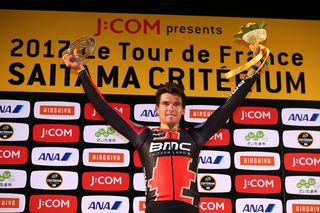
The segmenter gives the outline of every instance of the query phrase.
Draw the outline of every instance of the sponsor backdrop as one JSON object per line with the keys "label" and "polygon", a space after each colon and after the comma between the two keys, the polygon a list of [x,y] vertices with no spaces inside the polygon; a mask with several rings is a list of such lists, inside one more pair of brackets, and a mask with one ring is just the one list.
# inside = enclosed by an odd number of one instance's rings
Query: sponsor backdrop
{"label": "sponsor backdrop", "polygon": [[154,110],[154,93],[159,85],[167,81],[175,81],[183,84],[189,99],[181,126],[193,125],[203,121],[223,103],[243,76],[243,74],[226,80],[223,74],[251,60],[248,45],[234,38],[241,26],[249,22],[266,22],[269,39],[263,44],[271,50],[269,63],[245,100],[228,121],[207,143],[199,158],[198,185],[201,197],[200,212],[230,213],[235,212],[320,212],[320,127],[320,101],[317,64],[319,57],[320,42],[316,42],[320,33],[320,22],[309,20],[262,19],[193,16],[76,12],[0,10],[0,25],[5,31],[0,38],[1,47],[0,110],[0,212],[127,212],[142,213],[145,207],[145,184],[139,157],[130,142],[102,120],[88,101],[77,78],[76,72],[65,67],[61,58],[71,42],[84,35],[93,35],[97,43],[94,56],[87,60],[86,65],[95,83],[114,108],[134,121],[152,127],[157,126],[159,120]]}

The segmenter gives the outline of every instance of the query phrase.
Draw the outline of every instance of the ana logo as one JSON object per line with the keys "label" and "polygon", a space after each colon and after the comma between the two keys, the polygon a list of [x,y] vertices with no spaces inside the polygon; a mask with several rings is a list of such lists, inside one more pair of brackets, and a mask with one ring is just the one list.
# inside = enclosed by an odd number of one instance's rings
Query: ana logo
{"label": "ana logo", "polygon": [[103,195],[99,196],[83,196],[81,202],[81,208],[82,212],[109,212],[118,213],[129,212],[129,199],[128,197],[118,196],[106,196]]}
{"label": "ana logo", "polygon": [[232,211],[232,204],[231,199],[226,198],[210,197],[205,197],[201,196],[199,205],[200,213],[208,213],[212,212],[219,213],[231,213]]}
{"label": "ana logo", "polygon": [[27,176],[26,171],[22,170],[8,169],[0,169],[0,189],[6,189],[23,188],[26,186],[27,178]]}
{"label": "ana logo", "polygon": [[204,122],[219,106],[217,105],[187,105],[186,104],[184,117],[185,121],[189,122],[200,123]]}
{"label": "ana logo", "polygon": [[237,175],[235,178],[235,183],[236,191],[242,193],[266,194],[273,194],[280,193],[282,188],[281,179],[280,177],[271,175]]}
{"label": "ana logo", "polygon": [[278,170],[280,167],[280,157],[278,153],[266,152],[260,152],[254,151],[256,152],[252,152],[246,151],[248,152],[236,152],[234,158],[235,163],[235,167],[238,169],[251,170]]}
{"label": "ana logo", "polygon": [[115,172],[84,172],[82,178],[82,185],[83,189],[87,190],[106,191],[125,191],[129,189],[130,180],[129,178],[129,174],[127,173]]}
{"label": "ana logo", "polygon": [[241,124],[262,125],[273,125],[278,123],[278,113],[276,108],[264,107],[237,107],[237,108],[233,113],[233,119],[235,123]]}
{"label": "ana logo", "polygon": [[83,161],[84,165],[89,166],[110,167],[126,167],[128,166],[130,161],[130,157],[129,150],[121,149],[101,148],[88,148],[83,150]]}
{"label": "ana logo", "polygon": [[320,213],[320,205],[319,200],[307,199],[291,199],[293,200],[288,200],[286,205],[288,213]]}
{"label": "ana logo", "polygon": [[278,131],[274,130],[262,129],[236,129],[235,131],[234,129],[234,134],[233,139],[236,146],[247,147],[265,148],[266,147],[277,147],[279,144],[279,136]]}
{"label": "ana logo", "polygon": [[71,143],[78,142],[80,137],[80,130],[79,126],[75,125],[61,124],[35,124],[33,128],[33,140],[39,142],[52,142],[61,143],[59,142],[66,143]]}
{"label": "ana logo", "polygon": [[78,174],[77,172],[65,171],[49,171],[44,170],[40,171],[32,171],[30,177],[30,182],[31,188],[35,189],[56,190],[73,190],[77,188],[78,186]]}
{"label": "ana logo", "polygon": [[159,122],[159,117],[155,110],[155,104],[136,104],[134,107],[134,119],[138,121],[153,122]]}
{"label": "ana logo", "polygon": [[222,128],[209,139],[204,145],[205,146],[229,146],[230,142],[230,131],[228,129]]}
{"label": "ana logo", "polygon": [[23,212],[25,209],[25,203],[26,203],[25,199],[25,195],[21,194],[9,193],[0,193],[0,212]]}
{"label": "ana logo", "polygon": [[231,162],[230,152],[221,151],[201,150],[199,158],[199,162],[198,167],[200,169],[226,169],[230,168]]}
{"label": "ana logo", "polygon": [[283,124],[287,125],[296,126],[320,126],[320,109],[297,108],[296,108],[284,108],[281,113],[282,119]]}
{"label": "ana logo", "polygon": [[287,130],[283,132],[283,142],[284,146],[289,148],[308,149],[319,149],[320,147],[320,131],[304,130]]}
{"label": "ana logo", "polygon": [[320,194],[319,187],[320,189],[320,177],[316,176],[287,176],[285,179],[285,186],[286,192],[290,194],[307,195],[315,195],[319,196]]}
{"label": "ana logo", "polygon": [[120,134],[111,127],[112,126],[106,125],[90,125],[84,127],[84,141],[88,143],[108,144],[125,144],[129,142],[129,140]]}
{"label": "ana logo", "polygon": [[201,173],[197,175],[198,181],[198,186],[199,192],[210,193],[217,193],[230,192],[231,188],[231,178],[229,175],[215,174],[211,173],[207,174],[205,173]]}
{"label": "ana logo", "polygon": [[30,113],[30,102],[28,101],[17,100],[13,100],[1,99],[0,102],[0,118],[25,118],[29,117]]}
{"label": "ana logo", "polygon": [[79,160],[79,150],[75,148],[54,147],[36,147],[32,149],[32,163],[35,165],[56,166],[75,166],[78,164]]}
{"label": "ana logo", "polygon": [[7,164],[25,164],[27,163],[28,155],[28,151],[27,147],[19,146],[0,146],[0,165]]}
{"label": "ana logo", "polygon": [[316,153],[285,153],[284,156],[284,165],[286,170],[293,171],[297,171],[316,172],[320,172],[320,154]]}
{"label": "ana logo", "polygon": [[80,115],[80,105],[79,103],[69,102],[57,102],[51,101],[45,102],[36,102],[34,108],[34,113],[35,118],[42,119],[64,120],[74,120],[79,119]]}
{"label": "ana logo", "polygon": [[76,196],[67,195],[63,195],[59,194],[60,195],[50,194],[41,194],[39,195],[32,195],[30,196],[29,207],[30,212],[49,213],[54,213],[58,211],[63,212],[76,212],[78,207],[78,203],[77,198]]}
{"label": "ana logo", "polygon": [[281,200],[276,199],[260,198],[241,198],[236,200],[236,212],[249,212],[258,213],[256,212],[263,213],[279,213],[283,212],[283,208]]}
{"label": "ana logo", "polygon": [[0,141],[24,141],[28,140],[29,134],[29,126],[28,124],[20,123],[1,123],[0,121]]}
{"label": "ana logo", "polygon": [[[84,109],[84,115],[85,119],[90,120],[104,120],[102,116],[96,111],[91,103],[86,103]],[[119,113],[124,117],[129,119],[130,117],[130,106],[129,104],[115,103],[109,103],[107,104]]]}

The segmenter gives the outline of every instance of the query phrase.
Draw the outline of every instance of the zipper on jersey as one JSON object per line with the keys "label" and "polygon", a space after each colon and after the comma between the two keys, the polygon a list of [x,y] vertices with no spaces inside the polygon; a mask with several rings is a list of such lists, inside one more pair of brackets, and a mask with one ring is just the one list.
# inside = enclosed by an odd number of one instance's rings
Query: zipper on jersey
{"label": "zipper on jersey", "polygon": [[171,163],[171,168],[172,172],[171,170],[172,178],[172,193],[173,197],[172,200],[175,200],[175,188],[174,173],[174,168],[173,157],[173,153],[172,138],[172,131],[171,128],[169,133],[170,135],[170,147],[171,153],[170,151]]}

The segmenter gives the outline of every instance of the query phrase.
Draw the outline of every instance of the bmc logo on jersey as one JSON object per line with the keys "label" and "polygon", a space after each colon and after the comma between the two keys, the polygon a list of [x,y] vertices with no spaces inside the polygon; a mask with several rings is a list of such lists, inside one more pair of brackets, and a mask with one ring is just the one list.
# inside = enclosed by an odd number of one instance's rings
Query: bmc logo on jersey
{"label": "bmc logo on jersey", "polygon": [[29,204],[29,208],[30,212],[46,213],[67,212],[76,212],[78,207],[78,203],[77,198],[76,196],[57,194],[41,194],[37,195],[31,195],[30,197]]}
{"label": "bmc logo on jersey", "polygon": [[33,140],[39,142],[55,142],[59,143],[60,142],[67,143],[71,143],[78,142],[80,137],[80,130],[79,126],[75,125],[61,124],[35,124],[33,128]]}
{"label": "bmc logo on jersey", "polygon": [[151,122],[159,122],[159,117],[157,113],[156,112],[155,108],[155,104],[136,104],[134,107],[134,119],[138,121]]}
{"label": "bmc logo on jersey", "polygon": [[200,201],[199,205],[200,213],[208,213],[212,212],[217,213],[232,213],[232,204],[231,200],[227,198],[209,197],[200,197]]}
{"label": "bmc logo on jersey", "polygon": [[30,103],[29,101],[15,100],[11,100],[1,99],[0,102],[0,118],[25,118],[29,117],[30,113]]}
{"label": "bmc logo on jersey", "polygon": [[[84,115],[85,119],[90,120],[104,120],[102,116],[96,111],[91,103],[86,103],[84,107]],[[108,105],[118,112],[124,117],[129,119],[130,117],[130,106],[129,104],[115,103],[108,103]]]}
{"label": "bmc logo on jersey", "polygon": [[71,102],[62,102],[48,101],[44,101],[42,102],[36,102],[34,106],[34,114],[35,118],[41,119],[62,120],[74,120],[79,119],[80,115],[80,105],[79,103]]}
{"label": "bmc logo on jersey", "polygon": [[81,202],[81,208],[82,212],[105,212],[120,213],[129,212],[129,206],[130,206],[128,197],[120,196],[97,195],[95,196],[83,196]]}
{"label": "bmc logo on jersey", "polygon": [[84,172],[82,178],[82,185],[83,189],[87,190],[104,191],[125,191],[129,189],[130,181],[129,174],[127,173],[115,172]]}
{"label": "bmc logo on jersey", "polygon": [[242,193],[267,194],[273,194],[280,193],[282,188],[281,179],[279,176],[267,175],[259,175],[253,174],[251,175],[237,175],[235,178],[235,183],[236,191]]}
{"label": "bmc logo on jersey", "polygon": [[293,171],[298,171],[305,172],[303,171],[310,172],[320,172],[320,154],[316,153],[285,153],[284,156],[284,165],[286,170]]}
{"label": "bmc logo on jersey", "polygon": [[28,151],[27,147],[19,146],[0,146],[0,165],[7,164],[25,164],[27,163],[28,155]]}
{"label": "bmc logo on jersey", "polygon": [[230,143],[230,131],[228,129],[222,128],[212,136],[209,140],[205,142],[204,146],[228,146]]}
{"label": "bmc logo on jersey", "polygon": [[238,107],[233,113],[233,119],[235,123],[241,124],[262,125],[273,125],[278,123],[278,113],[276,108],[264,107]]}
{"label": "bmc logo on jersey", "polygon": [[283,124],[287,125],[296,126],[320,126],[320,109],[297,108],[296,108],[284,108],[281,113],[282,119]]}
{"label": "bmc logo on jersey", "polygon": [[26,200],[25,199],[25,195],[21,194],[9,193],[0,193],[0,212],[24,212]]}
{"label": "bmc logo on jersey", "polygon": [[260,198],[241,198],[236,200],[236,212],[239,213],[282,213],[283,211],[283,206],[281,200],[276,199]]}

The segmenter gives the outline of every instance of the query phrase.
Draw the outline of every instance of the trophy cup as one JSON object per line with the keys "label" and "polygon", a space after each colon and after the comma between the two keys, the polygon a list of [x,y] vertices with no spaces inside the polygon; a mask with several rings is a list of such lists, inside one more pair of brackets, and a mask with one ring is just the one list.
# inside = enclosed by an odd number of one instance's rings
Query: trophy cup
{"label": "trophy cup", "polygon": [[[244,41],[249,44],[249,48],[253,51],[258,47],[260,48],[260,52],[251,60],[245,64],[237,68],[232,70],[225,74],[225,76],[227,79],[240,73],[249,69],[249,72],[247,73],[247,77],[251,77],[256,73],[263,67],[261,66],[267,65],[267,59],[271,51],[260,43],[264,42],[267,38],[267,32],[265,29],[266,24],[263,21],[261,24],[253,23],[249,23],[241,27],[240,31],[236,34],[233,36],[239,39]],[[252,66],[258,62],[259,60],[261,61],[261,65],[256,70],[252,69]]]}
{"label": "trophy cup", "polygon": [[74,62],[79,61],[87,58],[91,55],[92,55],[96,45],[95,38],[92,36],[82,36],[82,37],[71,43],[67,51],[68,54],[72,54],[76,57],[72,58],[73,63]]}

